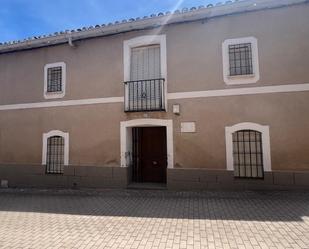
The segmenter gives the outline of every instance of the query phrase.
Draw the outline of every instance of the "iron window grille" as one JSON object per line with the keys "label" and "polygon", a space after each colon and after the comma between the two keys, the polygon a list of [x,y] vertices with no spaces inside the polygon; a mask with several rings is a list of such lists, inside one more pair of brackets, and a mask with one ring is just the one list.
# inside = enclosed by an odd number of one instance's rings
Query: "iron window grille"
{"label": "iron window grille", "polygon": [[165,111],[165,94],[164,85],[165,79],[161,78],[157,79],[152,79],[142,80],[130,81],[124,82],[125,86],[126,97],[125,106],[125,111],[128,112],[154,111]]}
{"label": "iron window grille", "polygon": [[252,130],[241,130],[233,133],[233,151],[234,173],[235,178],[254,178],[263,179],[264,177],[263,157],[262,142],[262,133]]}
{"label": "iron window grille", "polygon": [[228,49],[229,53],[229,58],[230,76],[248,75],[252,75],[253,73],[252,52],[251,43],[243,43],[241,44],[237,44],[229,45]]}
{"label": "iron window grille", "polygon": [[64,170],[64,138],[60,136],[54,136],[48,138],[47,143],[46,172],[48,174],[63,174]]}
{"label": "iron window grille", "polygon": [[57,92],[61,92],[62,90],[62,67],[61,66],[57,67],[47,68],[47,91],[48,93]]}

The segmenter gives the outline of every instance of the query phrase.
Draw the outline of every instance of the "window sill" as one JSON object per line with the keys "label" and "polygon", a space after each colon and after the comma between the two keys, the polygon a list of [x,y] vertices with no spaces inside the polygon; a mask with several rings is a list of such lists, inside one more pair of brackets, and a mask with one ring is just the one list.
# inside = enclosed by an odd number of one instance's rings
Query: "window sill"
{"label": "window sill", "polygon": [[245,75],[237,75],[229,76],[231,75],[227,76],[227,78],[232,80],[236,79],[240,79],[253,78],[255,77],[255,74],[249,74]]}
{"label": "window sill", "polygon": [[227,85],[235,85],[248,84],[252,84],[257,83],[257,82],[259,79],[259,75],[257,74],[249,74],[247,75],[237,75],[233,76],[227,75],[225,76],[224,81]]}
{"label": "window sill", "polygon": [[60,92],[45,92],[44,95],[45,99],[49,99],[62,98],[66,95],[65,94],[63,91],[58,91]]}

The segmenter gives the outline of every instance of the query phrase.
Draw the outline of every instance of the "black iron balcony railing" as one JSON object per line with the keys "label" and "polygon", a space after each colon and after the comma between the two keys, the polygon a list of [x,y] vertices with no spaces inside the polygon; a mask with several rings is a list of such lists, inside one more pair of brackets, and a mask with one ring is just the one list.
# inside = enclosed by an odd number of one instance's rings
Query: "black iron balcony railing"
{"label": "black iron balcony railing", "polygon": [[161,78],[156,79],[152,79],[131,81],[124,82],[125,86],[125,112],[132,112],[155,111],[165,111],[165,90],[164,85],[165,79]]}

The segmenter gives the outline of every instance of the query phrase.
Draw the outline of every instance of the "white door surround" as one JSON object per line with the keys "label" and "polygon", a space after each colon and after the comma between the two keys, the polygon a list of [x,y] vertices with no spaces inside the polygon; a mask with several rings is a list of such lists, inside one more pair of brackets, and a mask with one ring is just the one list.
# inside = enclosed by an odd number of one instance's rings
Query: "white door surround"
{"label": "white door surround", "polygon": [[120,133],[121,139],[120,137],[121,145],[121,167],[128,167],[127,162],[127,152],[130,152],[132,146],[131,142],[132,136],[132,132],[131,132],[133,127],[166,127],[167,150],[168,164],[167,168],[173,168],[174,166],[174,161],[173,138],[173,121],[171,120],[159,119],[133,119],[135,120],[124,121],[120,123]]}

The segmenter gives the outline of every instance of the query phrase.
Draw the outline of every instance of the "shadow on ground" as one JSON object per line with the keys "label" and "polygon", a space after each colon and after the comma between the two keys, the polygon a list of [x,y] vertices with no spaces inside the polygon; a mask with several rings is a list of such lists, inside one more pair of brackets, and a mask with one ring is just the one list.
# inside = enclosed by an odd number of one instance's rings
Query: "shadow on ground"
{"label": "shadow on ground", "polygon": [[309,216],[309,192],[277,192],[182,192],[160,191],[122,190],[104,190],[100,191],[86,190],[31,190],[15,189],[13,190],[0,190],[0,211],[48,213],[77,215],[106,216],[142,217],[153,218],[192,219],[229,220],[260,221],[300,221],[305,216]]}

